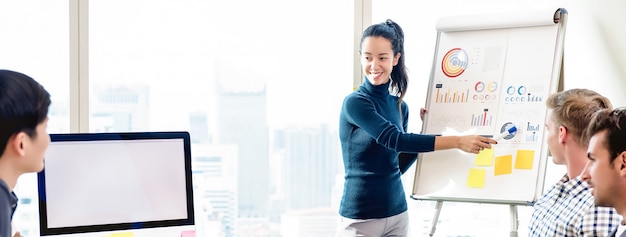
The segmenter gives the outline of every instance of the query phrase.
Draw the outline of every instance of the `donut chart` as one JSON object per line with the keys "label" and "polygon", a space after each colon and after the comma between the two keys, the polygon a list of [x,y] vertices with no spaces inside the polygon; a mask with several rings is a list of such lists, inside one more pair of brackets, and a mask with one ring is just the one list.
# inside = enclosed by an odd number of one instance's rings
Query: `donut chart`
{"label": "donut chart", "polygon": [[468,55],[465,51],[460,48],[453,48],[447,52],[444,56],[442,60],[442,70],[445,75],[452,78],[460,75],[464,72],[468,65],[469,59]]}

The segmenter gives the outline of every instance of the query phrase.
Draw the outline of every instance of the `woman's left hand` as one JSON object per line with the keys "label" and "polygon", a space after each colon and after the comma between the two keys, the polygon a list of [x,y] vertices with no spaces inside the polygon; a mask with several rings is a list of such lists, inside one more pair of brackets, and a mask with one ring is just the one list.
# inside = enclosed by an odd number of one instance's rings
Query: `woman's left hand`
{"label": "woman's left hand", "polygon": [[420,111],[420,117],[423,122],[425,114],[427,111],[425,108],[421,108]]}

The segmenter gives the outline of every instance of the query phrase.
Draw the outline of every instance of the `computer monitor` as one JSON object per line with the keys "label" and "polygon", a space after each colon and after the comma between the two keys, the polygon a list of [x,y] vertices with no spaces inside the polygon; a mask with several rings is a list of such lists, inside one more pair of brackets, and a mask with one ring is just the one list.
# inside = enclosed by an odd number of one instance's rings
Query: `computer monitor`
{"label": "computer monitor", "polygon": [[126,133],[95,133],[51,134],[51,143],[45,154],[45,169],[38,174],[38,184],[40,236],[104,237],[113,236],[153,237],[166,236],[180,237],[189,235],[195,231],[190,142],[189,132],[128,132]]}

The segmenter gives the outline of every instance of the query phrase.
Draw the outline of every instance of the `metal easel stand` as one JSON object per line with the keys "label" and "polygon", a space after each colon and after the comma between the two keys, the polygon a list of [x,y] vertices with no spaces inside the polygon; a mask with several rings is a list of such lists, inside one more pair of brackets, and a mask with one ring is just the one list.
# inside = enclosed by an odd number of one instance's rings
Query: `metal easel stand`
{"label": "metal easel stand", "polygon": [[[518,218],[517,205],[510,205],[511,223],[511,228],[510,237],[518,237],[518,227],[519,223]],[[431,229],[429,235],[430,237],[434,236],[435,231],[436,227],[443,203],[443,201],[439,200],[438,200],[435,207],[435,211],[433,219],[431,225]]]}
{"label": "metal easel stand", "polygon": [[511,221],[511,228],[510,237],[517,237],[518,235],[518,227],[519,223],[518,218],[517,205],[510,205]]}
{"label": "metal easel stand", "polygon": [[439,200],[438,200],[436,204],[434,217],[433,218],[431,225],[431,230],[429,234],[431,237],[434,235],[436,228],[436,227],[443,203],[443,201]]}

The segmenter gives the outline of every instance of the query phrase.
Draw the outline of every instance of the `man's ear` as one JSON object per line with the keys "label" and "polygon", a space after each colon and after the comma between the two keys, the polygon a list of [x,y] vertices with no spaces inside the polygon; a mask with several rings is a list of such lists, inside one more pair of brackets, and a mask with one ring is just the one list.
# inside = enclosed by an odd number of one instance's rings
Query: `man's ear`
{"label": "man's ear", "polygon": [[619,166],[620,177],[621,176],[626,177],[626,151],[623,151],[617,156],[614,162],[618,162],[620,164],[615,164]]}
{"label": "man's ear", "polygon": [[569,135],[566,127],[562,126],[559,126],[558,130],[559,130],[558,136],[558,140],[560,144],[566,143],[565,142],[568,135]]}
{"label": "man's ear", "polygon": [[24,156],[26,151],[25,148],[26,144],[25,141],[27,138],[27,134],[23,132],[19,132],[10,138],[8,143],[7,146],[7,150],[11,150],[8,152],[14,153],[20,156]]}

